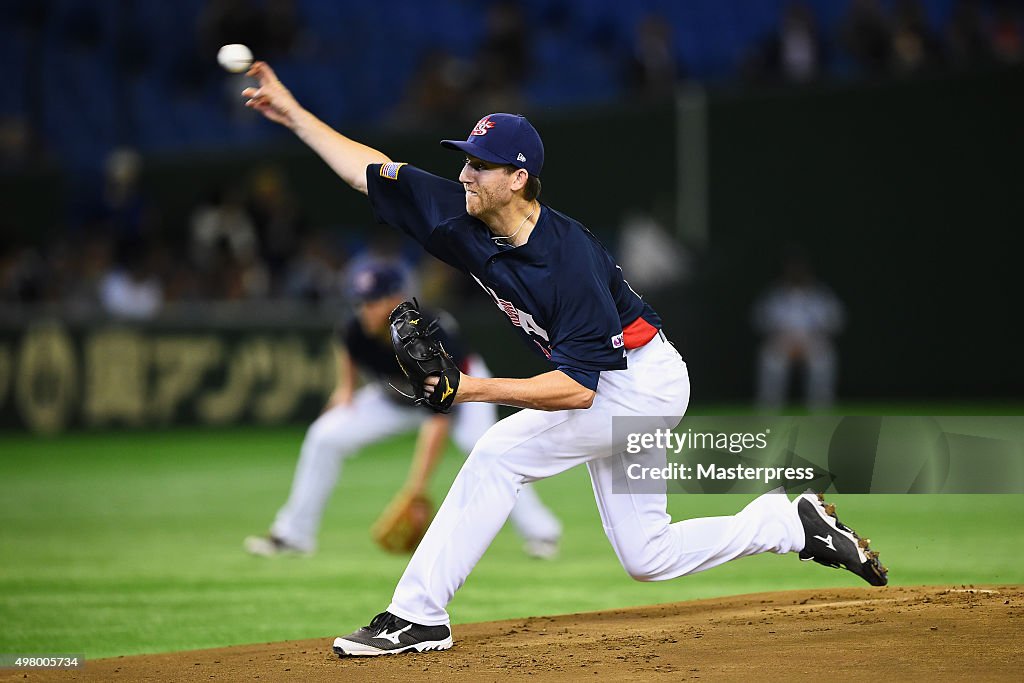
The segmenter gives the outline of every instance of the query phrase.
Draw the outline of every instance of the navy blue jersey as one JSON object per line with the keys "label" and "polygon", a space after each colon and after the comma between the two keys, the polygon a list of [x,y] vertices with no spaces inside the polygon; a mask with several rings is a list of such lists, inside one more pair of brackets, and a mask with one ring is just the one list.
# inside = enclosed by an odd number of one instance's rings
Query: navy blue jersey
{"label": "navy blue jersey", "polygon": [[600,242],[581,223],[542,204],[540,215],[527,243],[517,248],[496,244],[486,224],[466,213],[464,189],[460,183],[435,176],[410,165],[390,163],[367,166],[368,196],[378,221],[398,227],[422,244],[429,253],[474,278],[536,349],[556,367],[586,387],[596,391],[600,371],[626,369],[625,349],[637,347],[650,340],[661,326],[660,318],[627,284],[620,269]]}

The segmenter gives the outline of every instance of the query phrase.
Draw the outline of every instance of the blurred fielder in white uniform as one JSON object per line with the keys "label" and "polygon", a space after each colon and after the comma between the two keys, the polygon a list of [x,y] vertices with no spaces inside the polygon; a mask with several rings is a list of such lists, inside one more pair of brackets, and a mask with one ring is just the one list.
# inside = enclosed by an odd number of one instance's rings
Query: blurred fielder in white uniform
{"label": "blurred fielder in white uniform", "polygon": [[[406,382],[397,363],[391,343],[388,316],[392,309],[404,300],[407,275],[397,264],[369,263],[353,274],[351,292],[356,303],[356,315],[339,330],[337,347],[338,384],[321,415],[306,432],[288,501],[278,512],[268,535],[245,538],[245,549],[252,554],[266,556],[290,553],[310,554],[317,549],[317,536],[325,506],[338,480],[343,460],[358,453],[364,447],[385,438],[420,428],[415,451],[406,484],[395,496],[395,502],[424,494],[430,476],[443,453],[449,429],[456,446],[468,454],[478,440],[497,420],[496,406],[483,403],[462,404],[449,415],[431,414],[416,406],[389,385],[404,386]],[[524,541],[524,551],[530,556],[547,559],[556,555],[562,526],[531,487],[525,487],[509,519]],[[455,332],[455,322],[443,313],[440,317],[443,342],[463,370],[478,376],[491,376],[481,357],[466,351]],[[372,380],[356,390],[356,378],[360,371]]]}

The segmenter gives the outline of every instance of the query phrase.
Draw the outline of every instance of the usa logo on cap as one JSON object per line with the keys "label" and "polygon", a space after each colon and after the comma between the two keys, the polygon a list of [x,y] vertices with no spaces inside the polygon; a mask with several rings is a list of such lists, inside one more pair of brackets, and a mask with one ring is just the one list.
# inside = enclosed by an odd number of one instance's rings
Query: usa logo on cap
{"label": "usa logo on cap", "polygon": [[539,177],[543,166],[544,158],[544,148],[539,134],[529,121],[521,115],[505,113],[492,113],[486,115],[477,122],[465,140],[442,140],[441,145],[447,148],[461,151],[468,156],[475,157],[492,164],[505,165],[525,169],[530,175]]}
{"label": "usa logo on cap", "polygon": [[494,122],[490,121],[489,117],[484,117],[479,121],[469,135],[479,136],[486,135],[488,130],[494,127]]}

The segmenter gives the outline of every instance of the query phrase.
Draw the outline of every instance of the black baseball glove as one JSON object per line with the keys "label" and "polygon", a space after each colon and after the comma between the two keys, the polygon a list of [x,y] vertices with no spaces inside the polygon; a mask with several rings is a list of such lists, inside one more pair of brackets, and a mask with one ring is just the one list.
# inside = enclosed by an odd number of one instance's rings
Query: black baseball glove
{"label": "black baseball glove", "polygon": [[[437,412],[450,413],[458,388],[461,374],[456,364],[433,334],[437,327],[437,320],[428,322],[418,310],[418,302],[406,301],[395,308],[389,316],[391,336],[397,360],[412,387],[414,404],[425,405]],[[424,389],[424,380],[431,376],[437,376],[439,381],[432,394],[427,395]]]}

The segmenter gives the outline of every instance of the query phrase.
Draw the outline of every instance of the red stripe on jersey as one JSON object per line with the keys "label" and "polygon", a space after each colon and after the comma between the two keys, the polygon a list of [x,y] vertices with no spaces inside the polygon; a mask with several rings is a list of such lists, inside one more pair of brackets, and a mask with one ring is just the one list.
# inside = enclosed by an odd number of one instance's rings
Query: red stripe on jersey
{"label": "red stripe on jersey", "polygon": [[658,333],[658,329],[653,326],[642,317],[639,317],[623,329],[623,335],[624,345],[627,350],[639,348],[645,345],[655,337]]}

